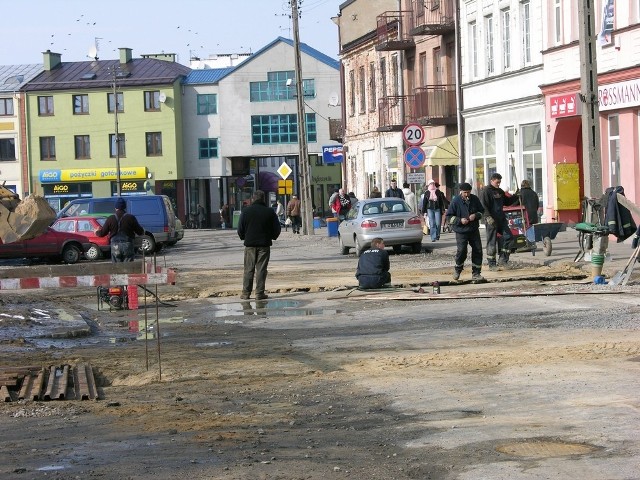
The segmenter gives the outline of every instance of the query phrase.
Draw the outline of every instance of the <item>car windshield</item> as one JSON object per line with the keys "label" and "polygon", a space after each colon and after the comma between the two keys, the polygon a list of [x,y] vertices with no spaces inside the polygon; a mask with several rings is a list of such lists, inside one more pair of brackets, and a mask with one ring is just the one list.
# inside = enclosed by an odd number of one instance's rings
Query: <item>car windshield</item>
{"label": "car windshield", "polygon": [[401,200],[396,199],[392,200],[382,202],[368,203],[363,206],[363,215],[377,215],[391,213],[399,213],[408,211],[406,204]]}

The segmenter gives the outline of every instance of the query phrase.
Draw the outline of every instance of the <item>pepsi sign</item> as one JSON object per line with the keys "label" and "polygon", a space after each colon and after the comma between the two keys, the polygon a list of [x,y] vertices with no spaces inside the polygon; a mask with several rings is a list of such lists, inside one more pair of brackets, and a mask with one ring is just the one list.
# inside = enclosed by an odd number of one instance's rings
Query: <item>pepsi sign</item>
{"label": "pepsi sign", "polygon": [[344,150],[343,145],[334,145],[330,146],[322,146],[323,162],[326,164],[332,164],[339,163],[343,162],[344,158]]}

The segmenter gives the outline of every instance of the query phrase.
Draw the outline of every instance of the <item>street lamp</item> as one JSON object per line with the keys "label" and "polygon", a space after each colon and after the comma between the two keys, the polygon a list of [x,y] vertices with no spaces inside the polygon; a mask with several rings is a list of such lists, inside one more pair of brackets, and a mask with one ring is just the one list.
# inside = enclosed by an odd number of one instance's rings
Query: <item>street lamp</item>
{"label": "street lamp", "polygon": [[119,107],[117,89],[117,68],[113,68],[112,75],[113,73],[113,81],[112,85],[113,89],[114,105],[114,112],[115,134],[114,140],[115,144],[116,156],[116,189],[117,197],[121,197],[121,187],[120,164],[120,150],[119,145],[120,141],[119,137],[118,112]]}

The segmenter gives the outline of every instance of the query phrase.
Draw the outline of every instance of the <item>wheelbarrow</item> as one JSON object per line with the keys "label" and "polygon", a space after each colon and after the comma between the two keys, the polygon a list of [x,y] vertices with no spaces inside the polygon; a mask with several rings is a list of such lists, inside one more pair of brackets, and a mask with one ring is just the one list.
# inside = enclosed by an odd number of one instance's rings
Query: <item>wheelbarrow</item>
{"label": "wheelbarrow", "polygon": [[546,256],[550,256],[552,252],[552,240],[555,239],[558,233],[566,230],[566,224],[561,222],[554,222],[552,223],[540,223],[531,225],[526,231],[526,237],[529,242],[542,242],[543,251]]}

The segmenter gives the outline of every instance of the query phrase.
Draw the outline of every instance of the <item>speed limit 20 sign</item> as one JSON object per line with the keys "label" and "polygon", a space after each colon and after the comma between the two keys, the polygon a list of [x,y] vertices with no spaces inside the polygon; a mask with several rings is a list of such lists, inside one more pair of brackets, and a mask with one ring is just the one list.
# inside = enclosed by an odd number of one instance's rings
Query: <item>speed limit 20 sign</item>
{"label": "speed limit 20 sign", "polygon": [[423,128],[420,124],[416,123],[409,123],[404,127],[403,132],[403,138],[404,142],[408,145],[413,146],[421,145],[424,141],[425,133]]}

